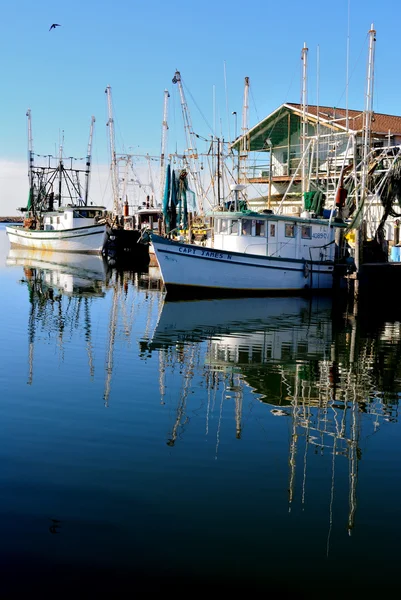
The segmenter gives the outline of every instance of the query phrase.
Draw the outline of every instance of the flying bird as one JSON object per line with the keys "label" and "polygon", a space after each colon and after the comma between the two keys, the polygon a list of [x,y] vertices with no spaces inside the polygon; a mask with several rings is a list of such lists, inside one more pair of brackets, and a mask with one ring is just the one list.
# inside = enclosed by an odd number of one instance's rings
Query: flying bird
{"label": "flying bird", "polygon": [[50,32],[51,30],[56,28],[57,27],[62,25],[55,23],[53,23],[49,29]]}

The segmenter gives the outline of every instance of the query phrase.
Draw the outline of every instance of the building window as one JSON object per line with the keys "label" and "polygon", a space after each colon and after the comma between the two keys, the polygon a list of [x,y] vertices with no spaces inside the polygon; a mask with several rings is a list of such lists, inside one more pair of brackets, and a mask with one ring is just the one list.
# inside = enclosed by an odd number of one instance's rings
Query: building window
{"label": "building window", "polygon": [[265,237],[265,236],[266,226],[265,228],[266,222],[263,220],[256,220],[255,225],[255,236],[258,236]]}
{"label": "building window", "polygon": [[274,223],[270,223],[270,237],[275,237],[276,235],[276,224]]}
{"label": "building window", "polygon": [[295,224],[290,224],[286,223],[285,226],[285,237],[292,238],[296,237],[295,236]]}
{"label": "building window", "polygon": [[242,221],[242,235],[251,235],[251,229],[252,224],[251,220],[245,219],[243,220]]}
{"label": "building window", "polygon": [[232,235],[238,235],[239,227],[239,223],[238,219],[234,220],[231,220],[231,225],[229,233]]}
{"label": "building window", "polygon": [[311,239],[312,237],[312,227],[310,226],[302,225],[301,230],[301,235],[302,239]]}

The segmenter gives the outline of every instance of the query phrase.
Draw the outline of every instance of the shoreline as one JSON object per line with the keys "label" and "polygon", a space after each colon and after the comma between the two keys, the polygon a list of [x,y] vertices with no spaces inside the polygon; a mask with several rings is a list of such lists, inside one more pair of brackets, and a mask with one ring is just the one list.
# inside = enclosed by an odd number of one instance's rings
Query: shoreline
{"label": "shoreline", "polygon": [[22,223],[23,221],[23,217],[15,216],[13,217],[0,217],[0,223]]}

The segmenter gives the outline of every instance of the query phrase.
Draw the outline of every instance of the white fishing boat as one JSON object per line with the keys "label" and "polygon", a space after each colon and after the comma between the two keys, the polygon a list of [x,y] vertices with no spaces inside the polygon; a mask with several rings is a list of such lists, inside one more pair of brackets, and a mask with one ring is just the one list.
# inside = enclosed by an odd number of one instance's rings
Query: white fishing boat
{"label": "white fishing boat", "polygon": [[27,206],[19,209],[25,215],[23,226],[10,225],[5,228],[12,247],[22,247],[48,251],[97,254],[102,252],[106,239],[105,207],[89,204],[89,187],[94,117],[92,117],[87,155],[84,159],[66,158],[63,154],[63,144],[60,145],[59,156],[46,155],[45,162],[35,165],[35,156],[43,156],[34,154],[32,140],[31,113],[28,109],[29,185],[29,196]]}
{"label": "white fishing boat", "polygon": [[333,219],[321,219],[305,213],[300,217],[285,215],[246,212],[215,212],[211,218],[209,235],[204,246],[180,242],[152,234],[152,240],[165,286],[170,293],[178,288],[211,290],[227,293],[297,292],[307,290],[323,290],[332,288],[336,251],[336,229],[344,230],[346,225]]}
{"label": "white fishing boat", "polygon": [[25,226],[12,225],[5,227],[12,247],[23,247],[48,251],[96,254],[101,254],[106,238],[106,223],[101,224],[97,221],[102,218],[105,207],[63,207],[56,211],[45,213],[40,221],[25,219]]}

